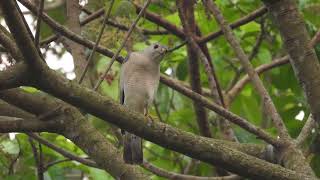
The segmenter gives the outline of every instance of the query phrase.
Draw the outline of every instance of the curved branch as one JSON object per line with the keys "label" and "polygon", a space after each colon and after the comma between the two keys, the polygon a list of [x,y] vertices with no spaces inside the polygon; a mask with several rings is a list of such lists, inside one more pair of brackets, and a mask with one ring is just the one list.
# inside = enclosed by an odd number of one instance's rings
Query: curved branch
{"label": "curved branch", "polygon": [[[248,75],[247,74],[240,80],[227,92],[226,93],[227,104],[230,105],[236,96],[239,94],[246,84],[250,82],[250,79]],[[273,60],[271,63],[261,65],[256,68],[255,69],[256,73],[259,74],[272,69],[279,66],[284,65],[289,63],[289,56],[288,56],[281,57],[283,58]]]}
{"label": "curved branch", "polygon": [[69,159],[77,161],[83,164],[88,166],[93,167],[99,168],[97,164],[93,161],[88,159],[82,158],[67,151],[53,144],[37,135],[32,133],[27,133],[31,138],[37,141],[42,144],[43,144],[57,152]]}
{"label": "curved branch", "polygon": [[320,64],[317,57],[314,49],[309,45],[310,41],[310,38],[303,19],[298,9],[298,6],[295,1],[288,0],[274,1],[267,1],[263,0],[263,1],[269,9],[270,13],[273,17],[273,19],[277,25],[281,33],[285,48],[290,56],[291,57],[290,61],[294,70],[296,76],[305,92],[307,101],[310,107],[311,112],[315,120],[319,125],[320,121],[320,101],[317,100],[320,99]]}
{"label": "curved branch", "polygon": [[281,139],[285,142],[289,141],[290,137],[284,123],[273,102],[269,94],[258,75],[255,71],[247,56],[241,46],[239,42],[236,38],[230,27],[227,23],[219,9],[213,1],[209,0],[205,0],[205,4],[212,13],[223,32],[225,37],[237,56],[245,70],[246,70],[248,75],[254,86],[254,87],[261,97],[262,101],[263,101],[265,110],[269,115],[272,119]]}
{"label": "curved branch", "polygon": [[240,176],[234,175],[227,176],[221,177],[205,177],[189,175],[174,173],[176,172],[170,172],[163,169],[157,167],[145,161],[142,165],[145,169],[157,175],[158,176],[173,180],[237,180],[242,179],[238,177]]}
{"label": "curved branch", "polygon": [[[262,7],[245,16],[232,23],[230,23],[230,28],[233,29],[234,29],[241,26],[246,24],[267,13],[267,11],[268,11],[266,7]],[[199,39],[198,40],[199,43],[206,43],[211,40],[220,36],[224,34],[223,33],[222,30],[219,30],[219,31],[211,33]]]}

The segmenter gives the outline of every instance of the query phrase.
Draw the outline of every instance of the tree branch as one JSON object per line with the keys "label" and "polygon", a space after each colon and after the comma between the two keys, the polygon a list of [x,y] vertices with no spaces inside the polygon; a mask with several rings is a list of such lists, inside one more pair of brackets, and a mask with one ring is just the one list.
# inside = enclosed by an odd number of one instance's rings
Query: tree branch
{"label": "tree branch", "polygon": [[311,116],[313,115],[309,115],[309,116],[306,122],[299,135],[296,139],[296,143],[298,147],[301,147],[302,145],[305,141],[310,135],[312,131],[313,128],[315,128],[316,123],[313,117]]}
{"label": "tree branch", "polygon": [[[248,75],[245,75],[241,80],[237,81],[237,82],[228,92],[227,90],[225,97],[226,95],[227,103],[225,103],[229,106],[237,95],[239,94],[248,82],[250,82],[250,79]],[[273,60],[272,62],[267,64],[263,64],[254,69],[258,75],[259,74],[272,69],[289,63],[289,56],[284,56],[284,57],[277,59]]]}
{"label": "tree branch", "polygon": [[307,101],[310,107],[312,115],[318,124],[320,121],[320,101],[317,100],[320,99],[320,66],[314,49],[309,46],[310,38],[306,29],[304,21],[298,10],[297,5],[295,1],[287,0],[283,0],[279,1],[264,1],[270,12],[275,22],[278,26],[284,43],[285,48],[290,56],[290,61],[293,68],[297,77],[305,92]]}
{"label": "tree branch", "polygon": [[56,118],[61,118],[58,122],[62,123],[61,127],[55,131],[63,135],[72,141],[93,159],[97,163],[99,167],[104,169],[114,177],[116,178],[121,177],[127,179],[145,179],[145,175],[139,167],[125,164],[122,158],[122,152],[118,151],[110,142],[106,140],[105,136],[95,129],[77,109],[59,100],[54,99],[50,96],[39,94],[31,94],[17,89],[13,89],[0,92],[0,98],[33,114],[42,114],[50,111],[58,106],[62,106],[58,112],[56,112]]}
{"label": "tree branch", "polygon": [[176,172],[170,172],[163,169],[157,167],[148,162],[145,161],[142,165],[145,169],[157,175],[158,176],[173,180],[238,180],[240,179],[239,176],[235,175],[226,176],[222,177],[205,177],[188,175],[175,173]]}
{"label": "tree branch", "polygon": [[[295,172],[252,157],[232,149],[230,149],[214,140],[209,140],[203,137],[199,137],[158,122],[147,119],[144,115],[133,112],[118,104],[109,98],[101,96],[72,82],[67,81],[62,77],[57,76],[57,74],[44,65],[21,20],[21,16],[17,12],[17,10],[12,1],[8,1],[0,4],[1,8],[5,16],[6,23],[7,23],[19,48],[24,56],[27,63],[34,70],[40,74],[37,80],[37,87],[62,99],[69,103],[77,106],[96,116],[115,124],[127,131],[133,133],[158,144],[185,154],[212,164],[216,164],[220,165],[224,168],[242,175],[254,178],[265,178],[294,179],[299,179],[308,178],[304,175],[295,173]],[[84,137],[69,131],[65,132],[67,137],[75,141],[89,154],[99,163],[103,164],[108,162],[102,162],[97,155],[103,141],[93,140],[94,136],[91,134],[96,132],[94,129],[81,125],[85,118],[79,122],[73,123],[67,120],[66,124],[71,123],[70,125],[72,130],[80,129],[83,133],[85,131],[88,136]],[[96,142],[90,145],[90,150],[85,147],[86,142]],[[89,152],[94,149],[95,153]],[[112,160],[111,163],[115,164]]]}
{"label": "tree branch", "polygon": [[[193,47],[188,43],[187,45],[188,61],[188,70],[189,72],[191,89],[195,92],[201,94],[202,94],[200,75],[199,68],[199,60],[197,56],[197,53]],[[183,24],[184,33],[191,36],[196,35],[196,24],[194,18],[194,12],[193,3],[192,1],[186,2],[188,1],[178,1],[177,4],[181,21],[181,22],[185,22]],[[197,123],[199,128],[200,134],[206,137],[212,137],[212,135],[208,121],[207,113],[205,108],[198,102],[193,100],[193,104],[196,116]]]}
{"label": "tree branch", "polygon": [[55,122],[44,122],[39,120],[33,119],[25,119],[13,117],[5,116],[0,116],[0,131],[1,133],[18,132],[55,132],[55,127],[59,127],[60,125]]}
{"label": "tree branch", "polygon": [[237,40],[230,27],[227,23],[222,15],[222,14],[215,4],[215,3],[210,0],[205,0],[206,3],[205,3],[214,16],[216,20],[220,26],[227,40],[235,52],[240,61],[247,72],[256,90],[257,90],[261,97],[265,105],[266,111],[271,117],[279,133],[280,138],[284,139],[285,144],[289,139],[290,139],[290,137],[284,123],[283,122],[273,103],[271,98],[264,86],[258,75],[255,71],[248,58],[241,47],[239,41]]}
{"label": "tree branch", "polygon": [[[233,29],[234,29],[241,26],[246,24],[267,13],[267,11],[268,11],[266,7],[260,7],[260,8],[245,16],[232,23],[230,23],[230,28]],[[202,44],[205,43],[209,42],[209,41],[218,37],[224,34],[222,30],[219,30],[219,31],[211,33],[201,38],[197,41]]]}
{"label": "tree branch", "polygon": [[[85,68],[84,64],[88,63],[86,58],[85,51],[85,47],[71,40],[67,39],[66,41],[62,41],[65,46],[70,48],[65,48],[69,51],[73,58],[74,64],[74,71],[76,75],[76,80],[79,80],[81,74]],[[79,18],[81,11],[79,4],[79,0],[69,0],[67,1],[66,2],[66,10],[67,14],[66,25],[70,31],[75,33],[76,34],[81,34],[81,29],[80,22]],[[90,78],[85,78],[84,85],[87,87],[91,87],[91,85]]]}
{"label": "tree branch", "polygon": [[[183,31],[176,26],[171,23],[168,21],[162,18],[161,17],[161,16],[151,12],[147,11],[145,11],[144,18],[145,18],[154,23],[161,26],[165,29],[169,31],[171,33],[177,36],[182,39],[185,39],[185,35]],[[133,3],[136,8],[136,11],[137,13],[141,11],[142,7],[135,3]]]}
{"label": "tree branch", "polygon": [[31,138],[48,147],[59,153],[69,159],[74,160],[88,166],[93,167],[99,168],[97,164],[93,161],[88,159],[82,158],[67,151],[53,144],[37,135],[32,133],[28,133],[28,134]]}
{"label": "tree branch", "polygon": [[29,81],[31,79],[29,73],[27,73],[28,71],[28,67],[23,63],[19,63],[8,67],[6,70],[2,71],[0,71],[0,90],[2,90],[19,87],[19,86],[26,85]]}
{"label": "tree branch", "polygon": [[[226,110],[220,106],[209,101],[204,97],[181,85],[180,85],[175,81],[165,76],[161,76],[161,81],[170,86],[174,89],[177,90],[188,97],[189,97],[199,102],[204,106],[216,112],[227,119],[231,120],[230,121],[255,134],[259,137],[267,142],[276,146],[279,146],[279,142],[270,136],[262,130],[254,126],[253,126],[244,119],[236,115],[231,112]],[[62,77],[56,77],[56,76],[57,75],[53,74],[48,76],[54,76],[52,80],[49,80],[51,83],[56,78],[60,79]],[[52,72],[45,66],[41,67],[48,70],[44,71],[45,72]],[[44,80],[44,82],[48,81],[48,80]]]}

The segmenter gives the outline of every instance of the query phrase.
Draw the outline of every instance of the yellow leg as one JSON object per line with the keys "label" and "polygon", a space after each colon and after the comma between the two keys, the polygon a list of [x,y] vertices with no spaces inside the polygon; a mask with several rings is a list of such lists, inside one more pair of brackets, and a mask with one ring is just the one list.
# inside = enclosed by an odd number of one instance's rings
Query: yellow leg
{"label": "yellow leg", "polygon": [[148,112],[148,108],[145,108],[144,110],[144,114],[147,118],[153,120],[151,121],[155,120],[151,117],[153,116],[150,116]]}

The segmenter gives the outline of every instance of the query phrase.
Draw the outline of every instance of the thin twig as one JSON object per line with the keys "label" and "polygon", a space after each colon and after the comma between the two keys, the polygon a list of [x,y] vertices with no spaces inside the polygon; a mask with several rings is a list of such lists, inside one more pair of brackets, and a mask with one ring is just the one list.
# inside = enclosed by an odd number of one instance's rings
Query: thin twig
{"label": "thin twig", "polygon": [[[241,26],[246,24],[267,13],[268,9],[264,6],[241,18],[230,24],[231,29],[234,29]],[[200,43],[206,43],[222,35],[223,35],[222,29],[218,31],[214,32],[207,35],[203,37],[202,37],[197,41]]]}
{"label": "thin twig", "polygon": [[48,163],[44,168],[45,172],[47,170],[52,166],[56,165],[60,163],[71,161],[73,160],[68,158],[66,159],[58,160]]}
{"label": "thin twig", "polygon": [[[38,180],[42,180],[44,179],[44,175],[42,169],[44,168],[41,168],[40,158],[38,152],[38,151],[31,137],[30,138],[30,135],[28,139],[31,146],[31,147],[35,161],[35,163],[37,167],[37,174]],[[30,132],[28,135],[31,134]]]}
{"label": "thin twig", "polygon": [[105,71],[96,84],[93,89],[93,90],[97,90],[100,85],[111,68],[114,62],[118,56],[125,45],[130,36],[134,29],[140,18],[144,13],[145,9],[147,8],[151,1],[152,0],[147,0],[147,1],[144,6],[141,10],[134,22],[131,26],[127,33],[125,38],[120,47],[113,56],[110,63],[108,65]]}
{"label": "thin twig", "polygon": [[[42,176],[41,179],[44,179],[43,175],[45,171],[44,170],[43,154],[42,147],[41,143],[38,143],[39,156],[39,160],[38,169]],[[40,137],[40,132],[39,135]]]}
{"label": "thin twig", "polygon": [[41,20],[42,19],[41,15],[43,11],[44,7],[44,0],[40,0],[40,2],[38,10],[36,30],[35,37],[35,44],[37,48],[39,45],[40,34]]}
{"label": "thin twig", "polygon": [[221,177],[205,177],[189,175],[181,174],[173,172],[170,172],[161,168],[155,166],[148,162],[144,161],[142,165],[142,167],[158,176],[173,180],[178,180],[176,179],[183,180],[236,180],[240,179],[240,177],[236,175],[225,176]]}
{"label": "thin twig", "polygon": [[45,145],[50,148],[66,157],[79,162],[86,165],[93,167],[98,167],[97,165],[94,161],[87,159],[79,157],[78,156],[71,153],[57,146],[42,138],[35,134],[28,134],[32,139],[36,140],[40,143]]}
{"label": "thin twig", "polygon": [[111,12],[114,2],[114,0],[112,0],[109,8],[108,9],[108,10],[104,18],[101,29],[100,30],[98,37],[94,46],[90,54],[85,67],[79,79],[79,82],[77,83],[81,84],[89,67],[89,63],[90,64],[92,60],[97,47],[98,46],[102,36],[107,22],[110,16]]}
{"label": "thin twig", "polygon": [[181,48],[182,47],[187,44],[187,40],[184,40],[182,43],[174,47],[169,49],[167,52],[170,53]]}

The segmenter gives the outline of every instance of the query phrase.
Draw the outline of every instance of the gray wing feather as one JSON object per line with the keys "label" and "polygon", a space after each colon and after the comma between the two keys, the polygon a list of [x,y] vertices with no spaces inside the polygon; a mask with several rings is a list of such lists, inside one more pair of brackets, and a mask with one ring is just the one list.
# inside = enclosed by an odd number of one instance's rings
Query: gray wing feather
{"label": "gray wing feather", "polygon": [[[125,97],[124,90],[124,85],[122,74],[123,68],[122,66],[121,71],[119,85],[119,100],[120,104],[122,104],[123,106]],[[125,58],[123,62],[122,61],[122,65],[123,67],[125,63],[129,60],[130,56],[130,54],[128,54]]]}

